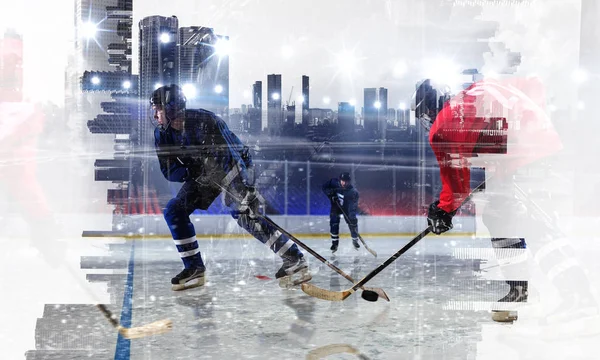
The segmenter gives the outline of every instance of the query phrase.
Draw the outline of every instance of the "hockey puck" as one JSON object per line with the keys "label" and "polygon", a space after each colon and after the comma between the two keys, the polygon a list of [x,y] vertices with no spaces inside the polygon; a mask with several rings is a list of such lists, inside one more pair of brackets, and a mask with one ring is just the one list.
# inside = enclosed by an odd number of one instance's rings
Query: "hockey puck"
{"label": "hockey puck", "polygon": [[369,290],[364,290],[361,295],[361,296],[364,300],[372,302],[376,302],[378,300],[379,296],[376,292]]}

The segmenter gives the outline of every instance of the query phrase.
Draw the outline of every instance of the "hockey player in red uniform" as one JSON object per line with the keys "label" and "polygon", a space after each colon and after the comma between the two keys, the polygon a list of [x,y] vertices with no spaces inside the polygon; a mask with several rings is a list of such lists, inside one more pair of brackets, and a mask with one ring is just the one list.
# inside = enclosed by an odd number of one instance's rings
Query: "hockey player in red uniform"
{"label": "hockey player in red uniform", "polygon": [[[413,109],[418,120],[429,129],[429,142],[439,164],[442,187],[439,198],[428,207],[428,223],[432,232],[439,235],[453,228],[452,220],[458,208],[470,193],[470,163],[478,154],[491,160],[486,163],[486,205],[481,218],[491,234],[492,245],[499,259],[526,247],[526,243],[540,267],[560,292],[562,303],[551,315],[544,318],[544,322],[563,321],[595,313],[597,309],[584,273],[574,260],[568,242],[561,236],[555,223],[516,183],[549,156],[558,153],[563,147],[544,110],[545,97],[543,88],[537,79],[513,79],[487,80],[474,83],[465,90],[446,100],[440,110],[437,93],[428,79],[419,85],[414,97]],[[528,291],[527,270],[521,268],[515,273],[504,269],[503,273],[510,290],[500,303],[514,303],[527,301]],[[514,306],[497,304],[492,316],[495,321],[514,321],[518,317]],[[538,177],[535,183],[538,189],[544,188]]]}

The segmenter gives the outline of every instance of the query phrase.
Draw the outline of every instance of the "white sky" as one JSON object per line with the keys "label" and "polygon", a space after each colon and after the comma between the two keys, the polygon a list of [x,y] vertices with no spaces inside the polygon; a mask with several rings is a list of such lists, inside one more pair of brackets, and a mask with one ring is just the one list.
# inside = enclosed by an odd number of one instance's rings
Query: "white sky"
{"label": "white sky", "polygon": [[[389,106],[397,106],[403,101],[408,103],[415,82],[423,77],[433,58],[454,59],[457,69],[483,66],[482,45],[477,50],[464,40],[476,41],[484,26],[481,19],[499,21],[497,38],[508,44],[511,51],[521,51],[524,55],[521,73],[538,72],[542,77],[560,72],[569,75],[578,62],[579,0],[558,0],[538,1],[531,7],[489,7],[482,13],[469,7],[439,7],[440,0],[409,1],[367,0],[311,0],[295,1],[273,0],[196,0],[145,0],[134,2],[134,42],[137,46],[137,23],[142,17],[152,15],[177,16],[181,26],[200,25],[214,28],[217,33],[231,36],[233,49],[230,60],[231,108],[250,101],[242,96],[257,79],[266,83],[267,73],[282,73],[282,97],[286,101],[294,85],[293,100],[299,95],[302,74],[311,77],[311,107],[325,106],[322,99],[329,96],[332,104],[354,98],[361,107],[364,87],[387,87],[389,91]],[[12,25],[22,32],[24,37],[25,94],[35,100],[48,100],[62,104],[64,96],[64,74],[73,26],[73,0],[46,1],[42,0],[0,0],[4,11],[0,11],[0,29]],[[340,64],[336,58],[344,51],[354,54],[357,60],[346,65],[353,69],[351,76],[338,72]],[[485,57],[486,69],[491,69],[501,55]],[[437,73],[448,74],[452,69],[438,69]],[[137,52],[134,48],[134,70],[137,65]]]}

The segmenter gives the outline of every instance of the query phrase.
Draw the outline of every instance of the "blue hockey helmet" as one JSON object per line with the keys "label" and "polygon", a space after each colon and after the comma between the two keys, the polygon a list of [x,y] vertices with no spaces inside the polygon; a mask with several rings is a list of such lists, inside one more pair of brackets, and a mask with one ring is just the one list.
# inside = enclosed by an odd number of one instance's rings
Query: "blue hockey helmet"
{"label": "blue hockey helmet", "polygon": [[179,116],[186,108],[186,98],[182,90],[178,85],[173,84],[163,86],[153,91],[150,101],[151,105],[162,107],[165,111],[165,114],[168,120],[171,121]]}
{"label": "blue hockey helmet", "polygon": [[339,176],[339,180],[346,181],[346,182],[350,182],[351,180],[350,174],[348,172],[344,172]]}

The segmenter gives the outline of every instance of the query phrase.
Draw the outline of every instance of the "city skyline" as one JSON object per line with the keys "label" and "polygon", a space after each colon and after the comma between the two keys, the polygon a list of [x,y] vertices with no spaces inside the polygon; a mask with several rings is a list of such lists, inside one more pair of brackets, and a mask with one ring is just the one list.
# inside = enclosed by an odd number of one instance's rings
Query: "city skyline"
{"label": "city skyline", "polygon": [[[290,13],[283,2],[235,1],[225,12],[215,0],[200,4],[175,0],[168,4],[155,1],[144,1],[134,6],[134,24],[144,16],[162,14],[179,16],[181,26],[201,25],[214,28],[217,33],[229,34],[234,44],[231,71],[231,104],[249,103],[245,98],[251,91],[251,84],[269,73],[281,73],[285,79],[295,79],[306,73],[313,78],[312,84],[320,90],[311,94],[316,108],[325,96],[343,101],[357,97],[357,108],[361,106],[360,94],[365,87],[387,87],[390,91],[390,104],[396,104],[411,97],[411,84],[422,77],[420,73],[426,65],[424,55],[437,48],[437,55],[452,59],[463,68],[480,68],[484,73],[503,61],[507,51],[523,53],[523,61],[518,71],[525,75],[535,72],[547,81],[552,97],[567,105],[572,99],[572,90],[563,86],[577,65],[577,59],[564,55],[576,50],[577,42],[569,42],[569,48],[558,48],[548,44],[540,50],[523,44],[543,43],[540,37],[543,29],[558,32],[553,42],[560,45],[566,39],[580,38],[571,25],[578,22],[577,16],[580,6],[578,1],[550,2],[544,6],[534,3],[527,7],[527,23],[537,23],[537,30],[518,34],[519,25],[526,19],[515,17],[515,8],[494,6],[479,7],[459,6],[438,9],[422,3],[366,4],[357,1],[356,6],[338,1],[321,4],[311,1],[295,4]],[[30,5],[40,10],[26,16],[23,2],[15,1],[15,12],[2,18],[2,25],[15,27],[24,37],[25,98],[62,104],[64,100],[64,73],[73,38],[72,1],[52,4],[38,0],[31,0]],[[355,51],[355,63],[342,63],[357,72],[352,81],[336,72],[336,57],[345,50]],[[482,31],[493,37],[490,44],[483,43],[466,52],[449,45],[448,40],[471,42],[482,35]],[[543,16],[551,10],[562,14],[560,24]],[[320,9],[316,17],[305,18],[306,11],[316,6]],[[282,89],[296,85],[294,99],[299,95],[300,84],[283,82]],[[439,29],[432,33],[425,27],[435,21]],[[343,9],[345,13],[343,19],[334,15]],[[137,43],[137,28],[134,27],[133,41]],[[269,14],[270,23],[264,21],[264,14]],[[564,74],[557,74],[557,68],[565,69]],[[554,60],[551,64],[542,60],[549,58]]]}

